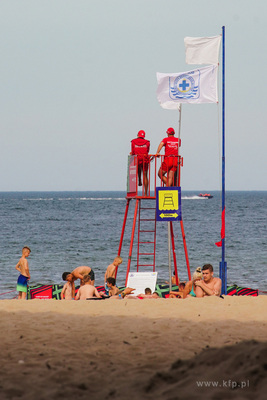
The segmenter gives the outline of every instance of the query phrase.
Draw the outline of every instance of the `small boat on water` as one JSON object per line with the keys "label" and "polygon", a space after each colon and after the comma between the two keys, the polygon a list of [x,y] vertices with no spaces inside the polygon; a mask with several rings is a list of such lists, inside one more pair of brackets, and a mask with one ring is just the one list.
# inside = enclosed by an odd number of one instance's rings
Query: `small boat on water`
{"label": "small boat on water", "polygon": [[201,193],[200,193],[198,196],[202,198],[206,198],[210,199],[214,197],[210,194],[206,193],[205,194]]}

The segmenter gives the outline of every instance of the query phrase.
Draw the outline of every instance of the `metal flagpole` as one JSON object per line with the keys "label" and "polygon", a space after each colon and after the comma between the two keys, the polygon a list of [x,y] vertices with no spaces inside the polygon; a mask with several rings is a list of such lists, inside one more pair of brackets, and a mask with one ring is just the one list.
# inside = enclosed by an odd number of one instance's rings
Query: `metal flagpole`
{"label": "metal flagpole", "polygon": [[[182,104],[180,103],[179,102],[177,106],[179,114],[178,129],[178,138],[180,142],[181,132],[181,118]],[[176,186],[178,186],[178,175],[177,173],[176,182]],[[179,156],[179,144],[178,147],[178,152],[177,156]],[[178,161],[179,163],[179,160]]]}
{"label": "metal flagpole", "polygon": [[[182,104],[180,103],[178,104],[179,118],[178,133],[178,137],[180,140],[181,125],[181,116]],[[178,148],[179,150],[179,147]]]}
{"label": "metal flagpole", "polygon": [[173,290],[172,289],[172,275],[171,258],[171,229],[170,225],[171,223],[172,222],[168,221],[168,252],[169,270],[169,291]]}
{"label": "metal flagpole", "polygon": [[[168,250],[169,270],[169,289],[171,292],[172,288],[172,275],[171,256],[171,223],[172,222],[168,221]],[[178,138],[180,141],[181,122],[181,109],[182,105],[179,103],[177,106],[177,107],[179,114],[178,133]],[[178,183],[178,173],[177,175],[175,184],[177,187]],[[175,266],[176,274],[177,277],[177,266]],[[179,145],[178,147],[178,151],[177,158],[179,154]],[[173,240],[173,236],[172,234],[172,238]]]}
{"label": "metal flagpole", "polygon": [[[225,232],[225,25],[222,28],[222,227],[223,233]],[[220,277],[222,280],[222,294],[227,294],[227,263],[225,260],[225,234],[221,236],[222,244],[222,260],[220,263]]]}

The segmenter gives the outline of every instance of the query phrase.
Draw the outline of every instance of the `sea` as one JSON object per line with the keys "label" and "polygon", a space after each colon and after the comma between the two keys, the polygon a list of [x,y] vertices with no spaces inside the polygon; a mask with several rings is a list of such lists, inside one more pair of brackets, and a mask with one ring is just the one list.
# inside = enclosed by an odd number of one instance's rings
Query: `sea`
{"label": "sea", "polygon": [[[96,285],[103,285],[105,270],[118,253],[126,205],[125,192],[117,191],[100,191],[66,192],[0,192],[0,270],[1,274],[0,287],[0,299],[8,299],[15,298],[18,273],[15,267],[21,255],[21,248],[26,245],[32,249],[28,259],[31,278],[29,285],[62,283],[62,273],[83,265],[92,266],[96,276]],[[226,191],[226,217],[225,260],[227,264],[227,283],[267,291],[267,191]],[[182,191],[181,209],[191,273],[199,266],[209,263],[214,267],[214,275],[218,276],[222,250],[214,244],[220,240],[221,222],[221,193],[217,191],[211,192],[212,199],[199,198],[197,191]],[[156,270],[160,281],[169,280],[168,226],[167,222],[157,222],[156,251]],[[134,198],[130,203],[121,252],[123,262],[118,269],[117,284],[122,286],[125,282],[135,205]],[[178,221],[173,224],[178,273],[180,280],[188,280],[187,267],[181,231],[181,225]],[[136,227],[131,265],[131,271],[136,271],[137,227]],[[154,200],[142,200],[141,205],[155,207]],[[144,216],[151,211],[142,210]]]}

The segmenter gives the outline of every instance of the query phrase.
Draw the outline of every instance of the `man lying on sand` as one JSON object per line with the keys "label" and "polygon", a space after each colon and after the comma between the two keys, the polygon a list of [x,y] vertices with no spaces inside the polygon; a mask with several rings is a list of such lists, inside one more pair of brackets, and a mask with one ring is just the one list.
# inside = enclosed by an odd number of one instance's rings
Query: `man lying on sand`
{"label": "man lying on sand", "polygon": [[141,293],[136,296],[131,294],[125,296],[125,298],[130,299],[151,299],[160,298],[157,292],[152,292],[150,288],[146,288],[145,291],[145,293]]}
{"label": "man lying on sand", "polygon": [[118,295],[114,295],[109,298],[111,299],[122,299],[126,297],[126,296],[130,294],[135,290],[134,288],[126,287],[125,289],[121,290],[120,290]]}

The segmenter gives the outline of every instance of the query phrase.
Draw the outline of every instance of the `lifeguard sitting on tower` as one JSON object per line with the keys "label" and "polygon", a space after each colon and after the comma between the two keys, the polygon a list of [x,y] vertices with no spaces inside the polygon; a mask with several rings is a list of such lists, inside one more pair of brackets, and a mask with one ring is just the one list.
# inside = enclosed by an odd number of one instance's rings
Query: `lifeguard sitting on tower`
{"label": "lifeguard sitting on tower", "polygon": [[131,142],[131,155],[137,155],[138,169],[138,185],[142,187],[142,184],[141,175],[143,171],[143,177],[145,193],[145,196],[147,196],[148,188],[148,179],[147,174],[149,163],[149,157],[148,155],[150,147],[150,141],[145,139],[145,131],[141,130],[137,133],[137,138],[133,139]]}
{"label": "lifeguard sitting on tower", "polygon": [[[181,144],[181,140],[175,137],[174,136],[175,132],[173,128],[169,127],[166,132],[168,136],[163,139],[159,145],[157,150],[156,157],[160,157],[159,153],[164,145],[165,151],[164,159],[159,169],[158,174],[159,178],[163,181],[166,186],[176,186],[175,181],[175,176],[177,172],[178,162],[178,151]],[[165,176],[167,173],[167,177]]]}

